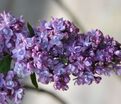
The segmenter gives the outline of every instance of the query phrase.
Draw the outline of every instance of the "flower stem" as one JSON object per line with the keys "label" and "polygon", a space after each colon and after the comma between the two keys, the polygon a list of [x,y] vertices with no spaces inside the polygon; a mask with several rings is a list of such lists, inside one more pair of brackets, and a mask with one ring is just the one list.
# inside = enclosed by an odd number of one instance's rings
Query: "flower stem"
{"label": "flower stem", "polygon": [[27,85],[23,86],[28,90],[30,90],[35,91],[39,93],[39,92],[44,93],[51,96],[52,97],[56,100],[58,101],[62,104],[67,104],[66,101],[65,101],[57,95],[54,93],[50,91],[46,90],[42,88],[39,88],[37,89],[31,86]]}

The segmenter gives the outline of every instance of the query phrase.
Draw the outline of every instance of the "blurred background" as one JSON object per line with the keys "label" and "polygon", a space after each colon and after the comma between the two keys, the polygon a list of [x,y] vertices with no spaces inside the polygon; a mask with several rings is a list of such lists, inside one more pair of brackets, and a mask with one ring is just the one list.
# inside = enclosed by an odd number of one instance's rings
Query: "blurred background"
{"label": "blurred background", "polygon": [[[15,16],[23,15],[26,21],[28,21],[35,26],[38,22],[38,20],[44,20],[42,19],[50,20],[51,16],[56,17],[62,17],[66,19],[68,19],[72,21],[78,26],[79,26],[82,32],[92,29],[98,28],[103,31],[103,33],[107,34],[107,33],[114,37],[114,38],[120,42],[121,42],[121,0],[0,0],[0,11],[1,13],[4,9],[5,10],[12,12]],[[103,79],[100,84],[96,85],[97,84],[93,84],[89,86],[86,85],[82,86],[74,86],[73,82],[70,83],[70,88],[69,90],[64,92],[62,91],[57,91],[54,89],[52,84],[48,85],[44,85],[40,84],[40,87],[48,90],[51,91],[59,96],[67,102],[67,104],[121,104],[121,80],[115,76],[110,76],[112,77],[103,77]],[[45,93],[37,93],[33,91],[27,90],[22,104],[61,104],[60,102],[56,100],[52,97]],[[29,81],[28,79],[25,83],[32,85],[31,84],[30,79]]]}

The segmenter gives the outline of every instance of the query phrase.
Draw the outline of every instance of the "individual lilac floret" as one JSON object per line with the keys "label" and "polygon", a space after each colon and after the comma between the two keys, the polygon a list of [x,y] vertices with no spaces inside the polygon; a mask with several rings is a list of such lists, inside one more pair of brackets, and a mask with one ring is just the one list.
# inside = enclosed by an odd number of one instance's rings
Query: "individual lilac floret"
{"label": "individual lilac floret", "polygon": [[[7,52],[9,52],[10,54],[12,48],[13,49],[15,46],[15,42],[17,41],[16,37],[17,39],[17,35],[21,34],[20,33],[24,35],[26,35],[26,31],[27,31],[25,27],[25,22],[22,16],[18,18],[16,18],[9,13],[7,12],[2,12],[4,13],[0,13],[0,38],[1,36],[0,40],[0,44],[1,46],[0,53],[2,48],[6,53]],[[1,45],[1,41],[3,41],[2,43]],[[2,47],[3,47],[5,48],[3,49]]]}
{"label": "individual lilac floret", "polygon": [[24,90],[19,80],[21,80],[16,76],[15,72],[11,71],[7,72],[9,73],[2,75],[4,74],[0,73],[0,104],[10,104],[8,103],[12,101],[12,104],[20,104],[23,97],[24,91]]}

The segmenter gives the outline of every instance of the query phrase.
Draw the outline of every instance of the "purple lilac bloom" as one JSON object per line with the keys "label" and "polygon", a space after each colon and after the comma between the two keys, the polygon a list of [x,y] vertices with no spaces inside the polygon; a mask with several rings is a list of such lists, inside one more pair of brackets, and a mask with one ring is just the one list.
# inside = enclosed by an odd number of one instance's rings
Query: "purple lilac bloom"
{"label": "purple lilac bloom", "polygon": [[[121,58],[120,60],[121,55],[121,51],[120,44],[112,38],[109,36],[104,36],[102,32],[100,30],[96,29],[83,34],[80,34],[78,28],[75,26],[70,22],[63,19],[52,18],[52,19],[49,23],[45,21],[41,22],[37,29],[37,36],[42,47],[42,52],[43,50],[45,51],[46,50],[48,55],[45,57],[49,57],[45,59],[46,63],[44,65],[44,62],[41,63],[45,68],[48,73],[52,74],[52,78],[54,82],[54,85],[56,89],[61,89],[66,90],[68,87],[67,83],[70,81],[70,77],[71,73],[75,77],[75,81],[78,85],[83,84],[90,84],[94,81],[97,83],[99,83],[101,79],[102,74],[106,75],[110,75],[112,71],[116,71],[116,75],[121,73],[121,68],[120,64]],[[48,76],[45,78],[45,75],[44,78],[45,79],[49,77]],[[60,73],[61,71],[61,74],[57,74]]]}
{"label": "purple lilac bloom", "polygon": [[[21,34],[19,35],[20,39],[16,44],[17,44],[15,48],[12,51],[12,56],[15,61],[15,65],[14,70],[18,75],[19,76],[23,76],[21,77],[27,76],[34,72],[39,76],[38,82],[39,81],[42,83],[47,84],[51,82],[54,82],[54,87],[57,89],[61,89],[66,90],[68,87],[67,83],[69,83],[70,79],[70,73],[65,69],[67,66],[67,62],[65,61],[69,61],[66,58],[67,53],[64,53],[65,45],[70,45],[71,41],[78,35],[79,29],[70,22],[62,19],[63,18],[59,19],[54,18],[53,17],[51,22],[43,22],[35,31],[37,35],[31,38],[29,37],[27,38]],[[69,43],[64,42],[68,39]]]}
{"label": "purple lilac bloom", "polygon": [[30,75],[35,72],[38,76],[38,81],[44,84],[48,84],[53,82],[55,89],[62,90],[66,90],[69,88],[68,84],[71,80],[70,76],[74,76],[75,84],[80,85],[86,84],[90,85],[93,82],[99,83],[102,78],[101,75],[111,75],[112,72],[114,72],[118,75],[121,75],[121,44],[108,35],[104,35],[101,31],[97,29],[84,33],[79,33],[79,29],[71,22],[62,18],[58,19],[59,18],[52,18],[50,22],[44,21],[41,22],[40,25],[34,28],[35,36],[29,38],[29,32],[27,28],[24,20],[22,17],[16,18],[9,13],[5,12],[0,13],[0,61],[6,53],[11,54],[14,64],[11,71],[6,74],[0,73],[0,104],[8,104],[9,101],[13,101],[14,104],[20,104],[23,96],[24,90],[21,84],[19,79]]}
{"label": "purple lilac bloom", "polygon": [[48,50],[53,47],[56,46],[60,48],[64,48],[63,47],[62,39],[63,41],[65,40],[73,37],[73,38],[77,37],[75,36],[78,35],[79,30],[74,24],[69,21],[62,19],[64,18],[57,19],[59,18],[52,18],[52,20],[50,22],[44,21],[41,22],[37,29],[37,34],[39,38],[38,38],[40,42],[43,45],[41,46],[48,49]]}
{"label": "purple lilac bloom", "polygon": [[23,97],[24,91],[24,90],[21,84],[20,83],[19,79],[16,75],[15,72],[11,71],[7,72],[9,73],[2,75],[4,74],[0,73],[0,104],[9,104],[9,101],[12,101],[13,103],[14,104],[20,104]]}
{"label": "purple lilac bloom", "polygon": [[[68,88],[68,84],[70,80],[70,74],[71,74],[68,70],[68,64],[69,54],[66,50],[70,45],[71,47],[71,42],[72,42],[77,38],[79,34],[79,30],[74,24],[69,21],[62,19],[64,18],[57,19],[59,18],[51,18],[53,19],[49,22],[44,21],[40,23],[40,24],[37,28],[37,37],[38,41],[42,48],[42,51],[46,51],[46,56],[41,58],[42,69],[41,67],[39,70],[40,73],[43,68],[45,69],[47,73],[46,74],[46,78],[43,76],[45,80],[45,82],[47,82],[46,79],[49,77],[48,82],[54,82],[54,87],[57,89],[67,90]],[[39,74],[39,78],[40,80],[38,81],[42,82],[41,79],[43,80],[42,76],[40,76],[42,74]],[[37,58],[39,58],[38,56]]]}
{"label": "purple lilac bloom", "polygon": [[[104,36],[102,32],[100,30],[96,29],[97,30],[93,30],[79,36],[73,43],[73,45],[68,48],[67,47],[67,52],[68,51],[71,53],[69,57],[69,63],[75,67],[75,70],[72,71],[72,73],[76,78],[75,77],[76,82],[78,85],[83,84],[90,84],[94,81],[97,83],[99,83],[101,79],[101,75],[110,75],[113,71],[120,75],[121,73],[121,66],[120,68],[121,59],[120,57],[121,47],[120,43],[119,43],[109,36]],[[77,50],[74,49],[78,49],[76,47],[80,48]]]}
{"label": "purple lilac bloom", "polygon": [[[91,67],[90,66],[92,65],[91,58],[85,58],[84,64],[89,68],[84,71],[81,69],[84,68],[83,63],[80,62],[80,60],[83,60],[83,55],[81,55],[81,50],[82,46],[80,45],[76,45],[78,41],[79,38],[81,38],[81,36],[79,33],[79,29],[70,22],[62,19],[52,18],[53,19],[49,22],[43,21],[37,29],[38,31],[37,35],[38,35],[40,41],[39,41],[43,48],[41,49],[43,50],[47,50],[49,58],[45,59],[46,63],[44,64],[43,60],[42,63],[42,64],[51,75],[52,73],[52,78],[54,82],[54,87],[57,89],[67,90],[68,88],[68,84],[70,80],[70,76],[71,74],[75,76],[76,76],[76,80],[77,84],[90,84],[95,80],[98,84],[101,78],[97,76],[94,76],[93,72],[91,71],[90,72],[87,70],[91,70]],[[86,42],[85,43],[85,45],[88,45]],[[80,41],[78,42],[82,42],[84,41]],[[86,47],[87,46],[83,47],[86,48]],[[79,60],[77,60],[78,58]],[[45,77],[44,79],[46,79]],[[58,38],[55,38],[56,37]],[[47,42],[44,42],[45,41]]]}
{"label": "purple lilac bloom", "polygon": [[33,71],[35,69],[33,61],[33,57],[31,57],[35,54],[33,53],[36,53],[35,48],[37,48],[36,44],[36,40],[35,37],[29,38],[30,37],[26,38],[25,36],[21,35],[18,36],[22,38],[19,39],[19,41],[17,41],[17,45],[15,47],[12,51],[12,58],[14,59],[15,63],[14,70],[20,78],[21,77],[29,76]]}
{"label": "purple lilac bloom", "polygon": [[4,13],[0,13],[0,43],[1,49],[0,47],[0,52],[1,54],[3,50],[3,52],[11,53],[11,51],[15,46],[15,42],[18,40],[16,39],[19,34],[20,33],[24,35],[26,35],[26,31],[27,31],[25,26],[25,22],[22,16],[18,18],[17,18],[13,16],[9,13],[7,12],[2,12]]}
{"label": "purple lilac bloom", "polygon": [[116,71],[116,75],[121,73],[120,66],[120,61],[121,53],[120,44],[112,38],[108,36],[104,36],[102,32],[99,30],[93,30],[86,33],[82,34],[79,33],[79,29],[72,23],[66,20],[62,19],[52,18],[53,19],[49,22],[44,21],[40,23],[40,24],[35,31],[36,35],[35,36],[31,38],[27,38],[22,35],[18,35],[21,37],[17,45],[13,51],[12,50],[13,56],[13,57],[16,61],[14,71],[18,72],[18,74],[24,76],[29,75],[34,72],[39,76],[39,77],[38,81],[44,84],[47,84],[51,82],[54,82],[54,87],[57,89],[67,90],[68,88],[68,84],[70,80],[70,75],[76,76],[75,77],[75,81],[78,85],[83,84],[90,84],[94,81],[97,83],[99,83],[101,79],[102,74],[106,75],[110,75],[112,71]]}
{"label": "purple lilac bloom", "polygon": [[57,89],[67,90],[68,88],[68,84],[70,80],[70,75],[73,75],[75,78],[75,83],[79,85],[82,84],[86,84],[90,85],[94,80],[97,83],[99,83],[101,79],[101,75],[110,75],[113,71],[120,76],[121,72],[121,64],[120,66],[121,58],[121,51],[120,44],[108,35],[104,36],[104,34],[99,30],[98,29],[90,31],[86,33],[80,34],[78,29],[74,24],[69,21],[65,20],[62,18],[58,19],[56,18],[52,18],[51,22],[43,21],[41,22],[39,26],[35,29],[34,30],[36,35],[32,37],[26,37],[19,33],[17,39],[15,48],[12,51],[12,56],[15,61],[15,65],[14,70],[17,74],[19,76],[23,76],[21,77],[27,76],[34,72],[38,75],[38,81],[44,84],[47,84],[51,82],[54,82],[54,87]]}
{"label": "purple lilac bloom", "polygon": [[12,70],[5,74],[0,73],[0,104],[8,104],[9,101],[11,101],[15,104],[20,104],[23,97],[24,91],[23,87],[21,84],[20,78],[24,78],[35,72],[38,76],[38,81],[44,84],[48,84],[52,82],[55,89],[62,90],[66,90],[69,88],[68,84],[71,80],[70,76],[74,76],[75,84],[80,85],[86,84],[90,85],[93,82],[99,83],[103,75],[110,76],[114,71],[117,75],[121,75],[121,44],[108,35],[104,35],[101,31],[97,29],[84,33],[80,33],[78,28],[71,22],[62,18],[52,18],[50,22],[42,21],[39,26],[34,28],[35,36],[29,38],[29,34],[30,35],[23,17],[16,18],[9,13],[5,12],[0,13],[0,61],[6,53],[12,55],[12,59],[14,66],[13,64]]}

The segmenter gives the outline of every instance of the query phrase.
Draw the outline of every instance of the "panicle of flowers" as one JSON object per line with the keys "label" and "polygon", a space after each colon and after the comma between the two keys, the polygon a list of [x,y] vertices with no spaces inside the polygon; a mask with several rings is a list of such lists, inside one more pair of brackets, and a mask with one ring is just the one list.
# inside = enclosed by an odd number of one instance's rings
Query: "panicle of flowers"
{"label": "panicle of flowers", "polygon": [[34,30],[36,35],[31,38],[29,37],[27,38],[22,35],[20,36],[19,34],[21,41],[17,45],[12,51],[13,57],[16,61],[15,64],[14,71],[18,73],[18,75],[22,76],[22,77],[30,75],[33,71],[34,72],[39,76],[39,79],[38,80],[42,83],[47,84],[51,82],[54,82],[54,87],[57,89],[61,89],[65,90],[68,89],[68,85],[67,84],[70,80],[70,73],[66,68],[68,64],[68,62],[67,64],[68,59],[66,59],[68,55],[65,50],[66,49],[66,45],[70,45],[71,41],[74,41],[74,38],[79,35],[79,30],[75,25],[68,21],[62,19],[52,18],[52,21],[48,22],[45,21],[40,23],[40,26],[36,27],[38,28]]}
{"label": "panicle of flowers", "polygon": [[[51,59],[47,59],[51,62],[46,65],[48,70],[48,67],[51,73],[52,73],[54,82],[55,82],[55,86],[57,89],[61,89],[66,90],[68,87],[67,83],[69,82],[71,73],[75,77],[75,81],[78,85],[83,84],[90,84],[94,81],[97,83],[99,83],[101,79],[102,74],[106,75],[110,75],[113,71],[120,75],[121,73],[121,69],[120,65],[121,61],[121,45],[111,37],[108,35],[104,36],[104,34],[99,30],[98,29],[90,31],[86,33],[82,34],[79,33],[79,29],[70,22],[62,19],[52,18],[53,19],[49,22],[43,21],[38,27],[38,32],[37,34],[39,38],[40,44],[42,44],[43,49],[48,51],[49,55],[47,56],[51,57]],[[58,76],[58,72],[60,76]],[[57,62],[56,63],[56,64],[53,63]],[[62,80],[61,78],[62,75]]]}
{"label": "panicle of flowers", "polygon": [[102,78],[101,74],[102,75],[111,75],[112,72],[114,72],[118,75],[121,75],[121,44],[108,35],[104,35],[101,31],[97,29],[84,33],[80,33],[78,28],[71,22],[62,18],[52,18],[50,22],[44,21],[40,22],[38,26],[33,28],[33,34],[31,34],[29,29],[28,29],[24,20],[22,17],[16,18],[9,13],[4,12],[0,14],[0,59],[7,53],[11,55],[14,63],[13,69],[6,74],[0,74],[0,103],[4,104],[8,104],[9,100],[12,100],[15,104],[19,104],[22,98],[23,94],[23,88],[18,78],[24,78],[34,73],[38,76],[38,81],[44,84],[54,83],[54,87],[59,90],[66,90],[69,88],[68,84],[72,78],[69,76],[74,76],[74,83],[78,85],[88,84],[89,86],[93,82],[99,83]]}
{"label": "panicle of flowers", "polygon": [[72,23],[66,20],[62,19],[52,18],[51,22],[42,21],[38,27],[34,30],[36,35],[34,37],[30,38],[26,38],[26,37],[20,39],[23,39],[12,52],[13,53],[13,57],[17,59],[14,70],[20,75],[24,73],[23,77],[24,76],[29,75],[33,72],[35,72],[39,77],[38,81],[42,83],[47,84],[51,82],[54,82],[54,87],[57,89],[67,90],[68,88],[68,84],[70,80],[70,75],[73,75],[75,77],[75,81],[78,85],[83,84],[90,84],[94,81],[97,83],[99,83],[101,79],[102,74],[106,75],[110,75],[111,72],[114,71],[118,74],[120,74],[121,73],[120,66],[121,56],[121,51],[120,44],[112,38],[109,36],[104,36],[102,32],[98,29],[90,31],[86,33],[82,34],[79,33],[79,29]]}
{"label": "panicle of flowers", "polygon": [[[22,17],[16,18],[9,13],[7,12],[2,12],[4,13],[0,13],[0,62],[3,59],[6,54],[7,54],[11,55],[11,51],[15,48],[16,42],[17,44],[19,34],[26,35],[26,29],[24,19]],[[14,71],[11,70],[7,73],[0,73],[0,104],[8,104],[11,100],[14,104],[18,104],[20,103],[23,96],[23,90],[24,90],[18,77]]]}
{"label": "panicle of flowers", "polygon": [[18,77],[17,76],[14,71],[10,71],[6,74],[4,74],[0,73],[0,104],[9,104],[9,102],[13,102],[15,104],[20,104],[21,101],[23,97],[24,91],[24,90],[20,82]]}
{"label": "panicle of flowers", "polygon": [[[68,46],[71,46],[71,42],[72,42],[76,39],[79,34],[79,30],[74,24],[69,21],[62,19],[64,18],[57,19],[59,18],[52,18],[50,22],[44,21],[43,20],[37,28],[37,35],[36,35],[38,40],[42,47],[42,51],[47,51],[48,57],[42,57],[42,68],[39,69],[40,73],[39,74],[39,81],[45,83],[50,82],[50,81],[54,82],[54,87],[57,89],[67,90],[68,88],[68,84],[70,80],[70,74],[71,74],[68,70],[68,61],[69,55],[66,50],[67,47],[68,49]],[[50,76],[52,76],[52,80],[51,78]],[[41,70],[42,69],[44,70]]]}
{"label": "panicle of flowers", "polygon": [[101,79],[101,75],[110,75],[113,71],[117,73],[116,74],[120,75],[121,73],[121,47],[120,43],[119,43],[109,36],[110,35],[104,36],[103,34],[100,30],[96,29],[80,35],[72,44],[72,46],[68,46],[70,47],[66,50],[70,52],[69,61],[71,67],[70,70],[72,70],[72,74],[77,78],[75,78],[76,82],[78,85],[83,84],[90,84],[94,81],[97,83],[99,83]]}

